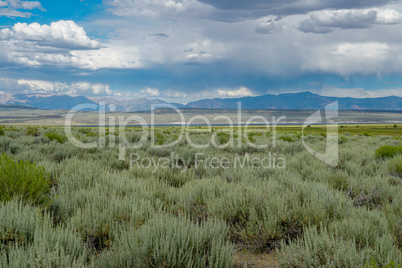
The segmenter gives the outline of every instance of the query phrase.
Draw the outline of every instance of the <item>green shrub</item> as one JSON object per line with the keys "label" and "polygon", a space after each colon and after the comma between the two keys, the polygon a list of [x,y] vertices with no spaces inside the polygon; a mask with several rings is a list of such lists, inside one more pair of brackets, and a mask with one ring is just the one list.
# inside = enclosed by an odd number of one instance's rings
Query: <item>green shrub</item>
{"label": "green shrub", "polygon": [[4,127],[2,126],[0,126],[0,136],[4,136],[5,134]]}
{"label": "green shrub", "polygon": [[65,143],[63,142],[67,141],[67,137],[64,135],[57,133],[53,132],[49,132],[45,134],[45,138],[46,137],[51,141],[57,141],[59,143]]}
{"label": "green shrub", "polygon": [[280,136],[279,139],[287,142],[295,142],[295,139],[293,137],[289,136]]}
{"label": "green shrub", "polygon": [[225,132],[219,132],[217,135],[218,144],[227,144],[229,142],[230,138],[230,134],[229,134]]}
{"label": "green shrub", "polygon": [[90,137],[94,137],[99,136],[89,128],[79,128],[78,132],[79,132],[86,135]]}
{"label": "green shrub", "polygon": [[365,265],[365,267],[370,268],[402,268],[402,266],[400,265],[396,265],[394,261],[392,261],[388,264],[385,266],[378,266],[377,261],[376,263],[375,259],[372,259],[372,261],[370,263]]}
{"label": "green shrub", "polygon": [[381,159],[389,158],[393,157],[398,154],[402,154],[402,146],[397,146],[385,145],[383,146],[382,146],[375,151],[375,154],[376,158],[383,158]]}
{"label": "green shrub", "polygon": [[348,141],[347,137],[343,136],[339,136],[338,142],[339,144],[343,144],[347,142]]}
{"label": "green shrub", "polygon": [[375,151],[375,156],[380,159],[391,158],[398,154],[402,154],[402,146],[394,146],[386,145],[379,148]]}
{"label": "green shrub", "polygon": [[157,145],[163,145],[166,141],[165,135],[161,134],[163,133],[157,132],[155,133],[155,137],[156,141],[155,139]]}
{"label": "green shrub", "polygon": [[34,164],[24,161],[18,161],[4,154],[0,158],[0,184],[3,188],[0,192],[0,202],[5,202],[15,198],[22,200],[28,203],[43,205],[46,204],[50,201],[50,180],[48,175],[42,167],[38,167]]}

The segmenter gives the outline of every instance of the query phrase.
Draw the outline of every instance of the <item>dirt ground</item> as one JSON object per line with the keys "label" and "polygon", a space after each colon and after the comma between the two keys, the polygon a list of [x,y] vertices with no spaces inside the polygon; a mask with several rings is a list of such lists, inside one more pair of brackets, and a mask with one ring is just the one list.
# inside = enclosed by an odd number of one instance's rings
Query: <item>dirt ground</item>
{"label": "dirt ground", "polygon": [[237,253],[235,257],[235,267],[242,267],[275,268],[279,267],[279,262],[277,256],[275,252],[258,254],[244,250],[242,250]]}

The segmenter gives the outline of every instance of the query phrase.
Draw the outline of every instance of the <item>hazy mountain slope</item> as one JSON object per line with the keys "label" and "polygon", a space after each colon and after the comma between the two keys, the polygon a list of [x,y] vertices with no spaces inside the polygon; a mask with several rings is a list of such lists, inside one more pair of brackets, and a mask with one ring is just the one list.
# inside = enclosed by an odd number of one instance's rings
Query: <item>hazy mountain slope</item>
{"label": "hazy mountain slope", "polygon": [[186,108],[209,108],[232,109],[236,109],[238,105],[237,103],[241,102],[243,109],[322,109],[327,105],[335,101],[339,101],[339,109],[358,110],[402,110],[402,98],[394,96],[381,98],[367,98],[363,99],[355,98],[339,98],[322,96],[308,92],[303,92],[301,93],[291,93],[275,95],[266,95],[254,97],[250,97],[226,99],[206,99],[186,104]]}

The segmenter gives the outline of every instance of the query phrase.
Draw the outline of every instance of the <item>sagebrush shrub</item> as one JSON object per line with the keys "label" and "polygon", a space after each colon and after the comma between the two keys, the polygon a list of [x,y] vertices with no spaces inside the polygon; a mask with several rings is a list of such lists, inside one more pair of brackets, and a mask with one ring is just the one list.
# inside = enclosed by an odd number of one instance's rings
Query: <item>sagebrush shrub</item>
{"label": "sagebrush shrub", "polygon": [[392,175],[397,176],[401,178],[402,178],[402,155],[400,155],[390,160],[390,161],[388,165],[388,169],[391,173]]}
{"label": "sagebrush shrub", "polygon": [[50,180],[48,175],[43,168],[26,161],[19,161],[5,154],[0,157],[0,183],[1,187],[0,196],[0,202],[5,202],[10,200],[16,198],[28,203],[43,205],[47,204],[50,200]]}
{"label": "sagebrush shrub", "polygon": [[122,230],[115,244],[115,250],[104,256],[98,267],[169,267],[174,268],[189,267],[232,267],[234,251],[233,245],[227,239],[227,229],[224,223],[217,221],[216,222],[210,221],[197,225],[185,218],[162,215],[157,215],[137,230],[130,229],[126,230]]}

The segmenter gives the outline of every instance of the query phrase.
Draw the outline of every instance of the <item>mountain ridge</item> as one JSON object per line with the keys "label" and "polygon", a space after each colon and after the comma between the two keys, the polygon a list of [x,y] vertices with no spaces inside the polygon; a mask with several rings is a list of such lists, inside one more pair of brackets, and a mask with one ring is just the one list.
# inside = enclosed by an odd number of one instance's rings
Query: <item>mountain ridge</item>
{"label": "mountain ridge", "polygon": [[115,111],[133,112],[140,111],[148,111],[155,107],[160,108],[172,106],[179,108],[202,109],[237,109],[240,101],[242,109],[269,109],[273,110],[288,109],[294,110],[309,109],[322,109],[333,102],[338,101],[340,110],[369,110],[398,111],[402,110],[402,97],[392,96],[376,98],[330,97],[315,94],[307,91],[297,93],[269,94],[258,96],[253,96],[234,98],[224,98],[202,99],[187,104],[171,103],[158,99],[139,98],[135,99],[117,99],[110,97],[91,97],[79,96],[39,94],[0,94],[0,104],[7,105],[20,105],[48,110],[57,110],[62,109],[69,110],[77,105],[85,103],[92,104],[98,104],[103,101],[108,109]]}

